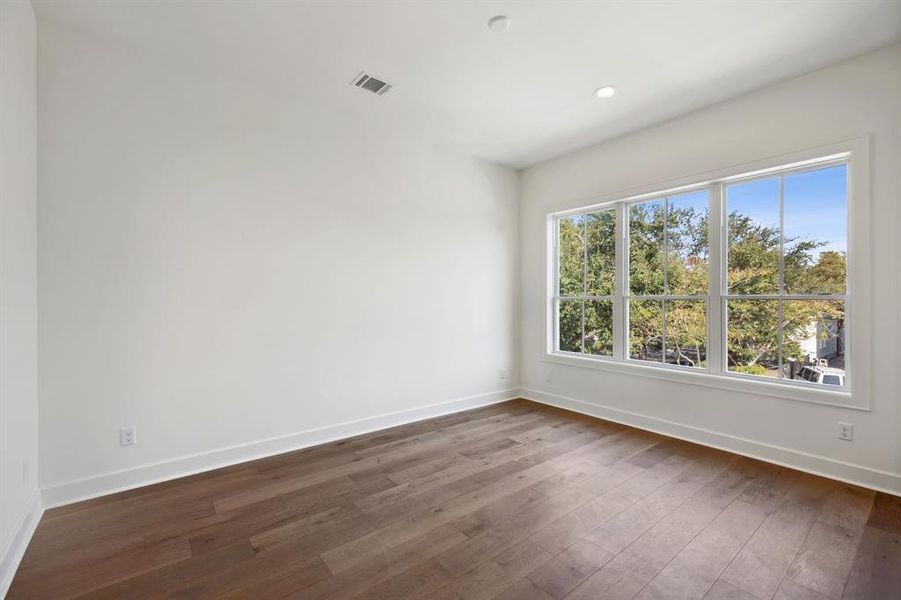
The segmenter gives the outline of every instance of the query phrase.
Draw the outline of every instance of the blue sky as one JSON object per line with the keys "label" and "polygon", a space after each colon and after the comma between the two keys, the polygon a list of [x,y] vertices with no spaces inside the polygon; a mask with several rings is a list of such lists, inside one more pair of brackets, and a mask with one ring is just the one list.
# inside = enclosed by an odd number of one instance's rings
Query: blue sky
{"label": "blue sky", "polygon": [[[813,254],[814,262],[822,251],[847,252],[847,229],[846,166],[839,165],[785,176],[784,191],[784,222],[786,238],[797,238],[801,240],[815,240],[827,243]],[[752,218],[755,222],[775,228],[779,228],[779,176],[729,185],[727,189],[727,212],[737,211]],[[706,213],[708,206],[708,190],[700,190],[668,197],[672,208],[694,207],[700,214]],[[584,217],[580,215],[572,217],[573,222],[580,223]]]}
{"label": "blue sky", "polygon": [[708,196],[708,191],[705,189],[672,196],[669,197],[670,206],[671,210],[675,208],[694,208],[701,216],[707,213],[709,201]]}
{"label": "blue sky", "polygon": [[[786,238],[823,241],[827,243],[817,253],[830,250],[843,252],[847,250],[847,225],[846,166],[840,165],[832,167],[785,176],[784,191],[784,221]],[[779,177],[774,177],[731,185],[727,189],[727,212],[737,211],[752,218],[756,222],[770,226],[779,227]]]}

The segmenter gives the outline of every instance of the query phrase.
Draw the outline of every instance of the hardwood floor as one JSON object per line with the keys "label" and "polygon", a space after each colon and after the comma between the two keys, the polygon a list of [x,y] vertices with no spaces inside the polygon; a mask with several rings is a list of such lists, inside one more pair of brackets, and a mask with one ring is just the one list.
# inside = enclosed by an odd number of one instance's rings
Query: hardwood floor
{"label": "hardwood floor", "polygon": [[438,418],[51,510],[44,515],[9,592],[9,598],[244,598],[415,599],[598,600],[603,598],[796,600],[901,598],[901,499],[654,434],[523,401],[515,401]]}

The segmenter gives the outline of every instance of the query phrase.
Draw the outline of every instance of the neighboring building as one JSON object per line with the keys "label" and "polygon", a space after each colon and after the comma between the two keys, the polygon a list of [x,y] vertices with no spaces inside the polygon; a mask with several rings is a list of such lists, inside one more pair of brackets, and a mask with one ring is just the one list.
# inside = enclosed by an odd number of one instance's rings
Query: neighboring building
{"label": "neighboring building", "polygon": [[799,341],[803,356],[807,357],[810,362],[814,362],[818,360],[835,358],[844,354],[844,328],[843,323],[836,319],[818,319],[810,323],[808,330],[809,336]]}

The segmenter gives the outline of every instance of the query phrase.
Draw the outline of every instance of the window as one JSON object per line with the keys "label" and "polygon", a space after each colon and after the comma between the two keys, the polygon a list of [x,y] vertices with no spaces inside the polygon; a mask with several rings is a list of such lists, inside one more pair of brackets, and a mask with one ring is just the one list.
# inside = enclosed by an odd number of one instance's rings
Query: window
{"label": "window", "polygon": [[604,210],[560,219],[558,223],[559,257],[559,270],[557,303],[558,323],[558,348],[563,351],[612,357],[613,341],[613,310],[615,259],[615,210]]}
{"label": "window", "polygon": [[708,190],[692,192],[634,203],[628,206],[628,232],[629,294],[627,298],[629,333],[629,357],[636,360],[674,364],[697,368],[705,365],[707,340],[706,303],[709,286],[708,233]]}
{"label": "window", "polygon": [[848,392],[850,313],[845,313],[848,305],[849,212],[848,191],[850,152],[747,174],[739,174],[659,193],[610,202],[591,209],[550,216],[554,225],[553,341],[550,350],[555,354],[580,356],[606,361],[733,377],[737,380],[776,381],[785,385]]}
{"label": "window", "polygon": [[729,371],[764,377],[798,379],[825,385],[840,385],[844,375],[844,345],[847,256],[847,166],[840,165],[788,174],[783,174],[727,185],[725,189],[728,237],[727,354]]}

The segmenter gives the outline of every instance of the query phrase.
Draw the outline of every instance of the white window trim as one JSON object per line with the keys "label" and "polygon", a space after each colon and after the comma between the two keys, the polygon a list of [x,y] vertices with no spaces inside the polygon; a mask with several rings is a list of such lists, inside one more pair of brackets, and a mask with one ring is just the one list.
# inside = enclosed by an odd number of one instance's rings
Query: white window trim
{"label": "white window trim", "polygon": [[[872,318],[871,240],[869,235],[871,216],[869,181],[869,138],[865,137],[817,147],[669,181],[645,186],[573,203],[577,208],[547,214],[546,352],[541,360],[548,363],[595,369],[687,384],[858,410],[871,410]],[[620,234],[616,240],[617,257],[624,257],[626,205],[638,201],[705,188],[711,189],[710,248],[723,248],[722,190],[724,185],[777,172],[799,171],[827,165],[829,161],[847,163],[848,199],[848,287],[845,310],[848,321],[846,388],[837,390],[797,381],[769,380],[723,370],[725,351],[723,343],[725,329],[723,304],[726,297],[722,279],[724,252],[710,252],[711,289],[708,298],[708,368],[702,369],[637,361],[626,358],[627,330],[624,320],[625,277],[626,259],[616,261],[616,292],[614,296],[614,357],[587,355],[556,350],[556,312],[554,304],[557,281],[557,222],[561,217],[615,207]]]}

